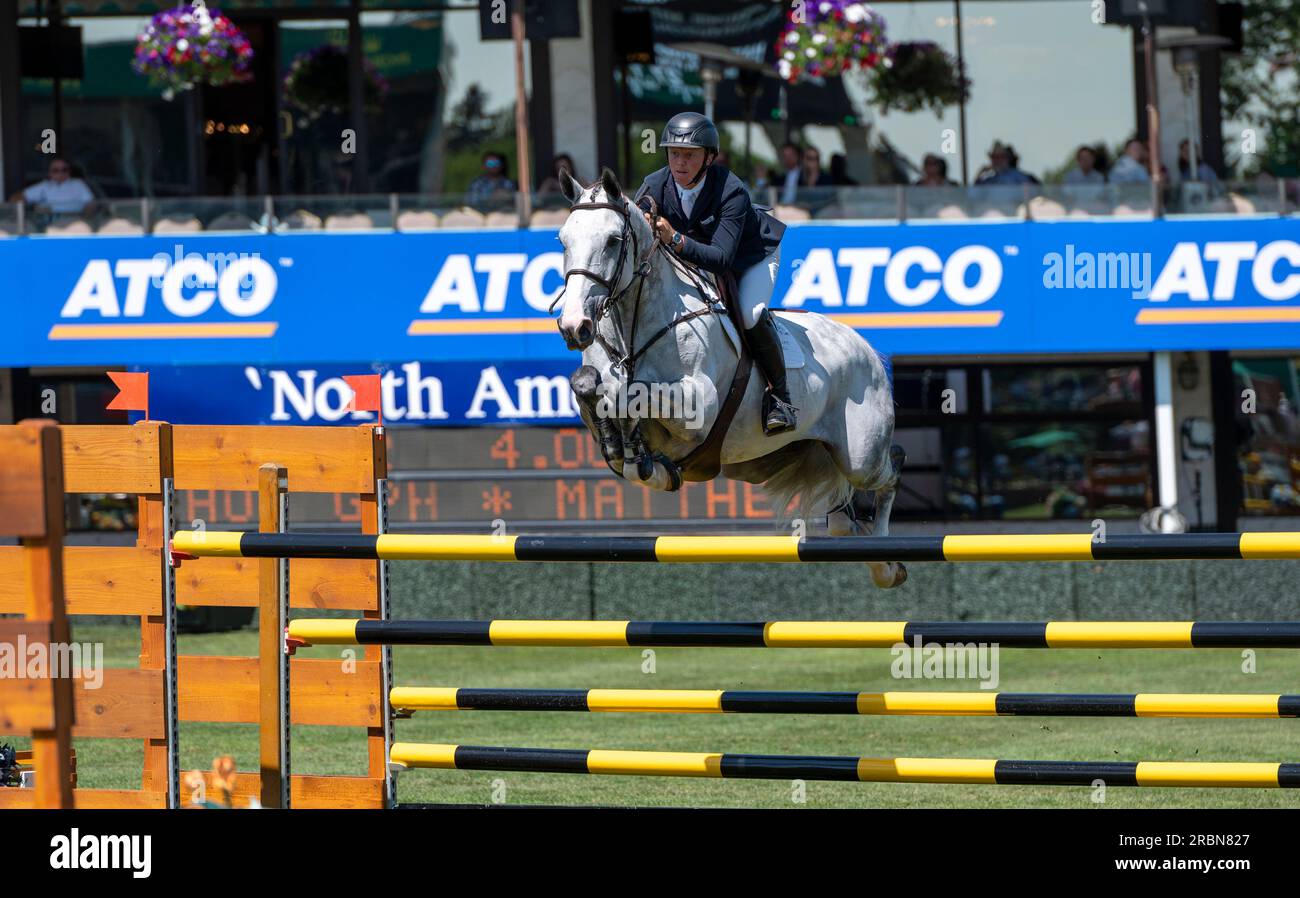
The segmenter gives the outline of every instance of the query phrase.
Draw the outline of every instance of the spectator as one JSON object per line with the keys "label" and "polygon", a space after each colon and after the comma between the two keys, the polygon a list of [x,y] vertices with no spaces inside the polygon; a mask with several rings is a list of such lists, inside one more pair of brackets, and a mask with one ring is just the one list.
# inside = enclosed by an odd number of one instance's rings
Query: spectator
{"label": "spectator", "polygon": [[848,176],[847,169],[847,159],[845,155],[841,153],[832,154],[831,160],[830,173],[831,183],[836,186],[859,186],[859,182]]}
{"label": "spectator", "polygon": [[566,171],[573,177],[581,183],[581,179],[576,175],[576,168],[572,159],[567,153],[562,153],[555,156],[552,161],[552,172],[541,184],[538,189],[539,194],[556,194],[561,193],[561,172]]}
{"label": "spectator", "polygon": [[780,160],[784,173],[782,184],[781,202],[787,204],[794,203],[799,184],[800,168],[800,161],[802,157],[802,149],[797,143],[787,142],[782,147],[780,153]]}
{"label": "spectator", "polygon": [[1111,168],[1109,174],[1109,182],[1114,183],[1149,183],[1150,179],[1148,166],[1146,145],[1135,137],[1130,139],[1126,144],[1123,153]]}
{"label": "spectator", "polygon": [[1106,182],[1106,175],[1097,168],[1097,153],[1090,146],[1082,145],[1076,150],[1076,165],[1064,175],[1064,183],[1074,185],[1100,185]]}
{"label": "spectator", "polygon": [[1185,181],[1193,180],[1202,182],[1211,186],[1217,183],[1218,179],[1217,175],[1212,168],[1207,165],[1200,153],[1200,147],[1197,148],[1197,173],[1195,177],[1190,176],[1191,165],[1190,161],[1189,142],[1186,138],[1179,143],[1179,156],[1178,165],[1180,180]]}
{"label": "spectator", "polygon": [[10,202],[24,201],[30,205],[46,207],[56,215],[79,215],[88,211],[95,200],[94,195],[83,179],[72,176],[71,164],[64,156],[53,156],[49,162],[47,178],[10,196]]}
{"label": "spectator", "polygon": [[772,184],[770,167],[763,163],[755,162],[752,167],[751,182],[750,186],[753,191],[760,191],[765,190]]}
{"label": "spectator", "polygon": [[505,175],[507,162],[506,157],[501,153],[490,151],[482,155],[482,173],[471,182],[466,193],[466,204],[482,211],[487,211],[504,206],[516,190],[516,184]]}
{"label": "spectator", "polygon": [[919,186],[940,187],[957,186],[956,182],[947,177],[947,161],[937,154],[927,154],[923,160],[923,173],[916,183]]}
{"label": "spectator", "polygon": [[803,151],[803,160],[797,185],[802,188],[828,187],[833,185],[830,175],[821,169],[820,152],[815,147],[809,146]]}
{"label": "spectator", "polygon": [[1011,145],[996,141],[989,152],[989,164],[982,169],[976,180],[976,185],[1010,185],[1030,183],[1037,183],[1036,179],[1018,168],[1018,157]]}

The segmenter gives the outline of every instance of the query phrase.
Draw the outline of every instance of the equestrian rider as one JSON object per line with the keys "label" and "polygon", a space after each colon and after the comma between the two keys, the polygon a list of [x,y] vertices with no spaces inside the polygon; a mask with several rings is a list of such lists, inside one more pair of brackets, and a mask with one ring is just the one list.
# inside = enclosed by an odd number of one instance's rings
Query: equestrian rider
{"label": "equestrian rider", "polygon": [[768,384],[763,409],[764,431],[769,436],[795,429],[796,411],[789,396],[783,352],[774,317],[769,307],[779,266],[779,245],[785,226],[775,218],[754,208],[745,184],[727,169],[713,164],[720,147],[718,130],[710,119],[692,111],[674,116],[666,125],[659,142],[667,151],[667,165],[647,177],[637,194],[637,201],[648,195],[658,204],[658,218],[645,214],[659,240],[685,260],[719,276],[731,270],[736,276],[747,345]]}

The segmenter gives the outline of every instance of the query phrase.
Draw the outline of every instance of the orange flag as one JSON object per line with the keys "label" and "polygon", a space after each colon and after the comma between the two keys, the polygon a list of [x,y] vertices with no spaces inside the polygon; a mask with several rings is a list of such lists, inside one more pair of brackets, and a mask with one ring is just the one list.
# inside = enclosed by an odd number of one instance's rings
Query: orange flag
{"label": "orange flag", "polygon": [[118,388],[120,393],[105,407],[109,410],[143,411],[146,422],[149,418],[149,406],[148,373],[107,372],[108,376]]}
{"label": "orange flag", "polygon": [[352,390],[354,394],[347,407],[348,411],[375,411],[378,415],[378,423],[382,425],[382,410],[381,379],[380,375],[346,375],[342,378]]}

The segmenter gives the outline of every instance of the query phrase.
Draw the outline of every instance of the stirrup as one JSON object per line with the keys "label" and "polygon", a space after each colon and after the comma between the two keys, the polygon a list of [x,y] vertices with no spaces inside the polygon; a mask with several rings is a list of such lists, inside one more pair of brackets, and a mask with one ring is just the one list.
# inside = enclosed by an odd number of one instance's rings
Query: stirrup
{"label": "stirrup", "polygon": [[777,396],[769,389],[764,395],[764,420],[763,425],[765,435],[772,436],[791,431],[797,428],[797,408],[790,403]]}

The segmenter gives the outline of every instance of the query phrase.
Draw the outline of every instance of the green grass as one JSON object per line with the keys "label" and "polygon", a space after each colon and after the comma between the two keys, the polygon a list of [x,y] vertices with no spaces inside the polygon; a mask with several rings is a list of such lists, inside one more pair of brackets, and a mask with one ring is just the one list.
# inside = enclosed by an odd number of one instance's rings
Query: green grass
{"label": "green grass", "polygon": [[[1051,718],[944,718],[847,716],[426,712],[394,724],[398,741],[537,747],[749,752],[754,753],[1066,760],[1298,761],[1294,720],[1192,720]],[[419,770],[401,774],[398,795],[403,802],[491,803],[496,780],[504,784],[506,801],[513,804],[790,807],[1299,807],[1300,794],[1293,790],[1111,788],[1099,806],[1090,788],[897,784],[806,783],[806,804],[794,802],[790,782]],[[644,673],[639,649],[400,647],[394,649],[396,685],[530,687],[718,688],[856,691],[917,690],[952,691],[976,687],[973,682],[893,680],[887,650],[659,649],[653,674]],[[1274,649],[1257,653],[1257,674],[1243,674],[1241,653],[1233,650],[1008,650],[1001,652],[999,691],[1054,692],[1300,692],[1300,653]],[[296,773],[362,774],[365,766],[365,734],[360,730],[300,726],[293,729],[293,760]],[[232,754],[241,770],[256,769],[256,728],[250,725],[182,724],[182,767],[207,769],[218,754]],[[79,777],[85,787],[138,788],[141,750],[135,741],[77,740]],[[138,631],[124,627],[77,627],[77,640],[104,640],[108,665],[132,665],[138,648]],[[180,652],[189,654],[254,654],[254,631],[181,637]],[[310,657],[338,657],[345,647],[318,647],[303,653]]]}

